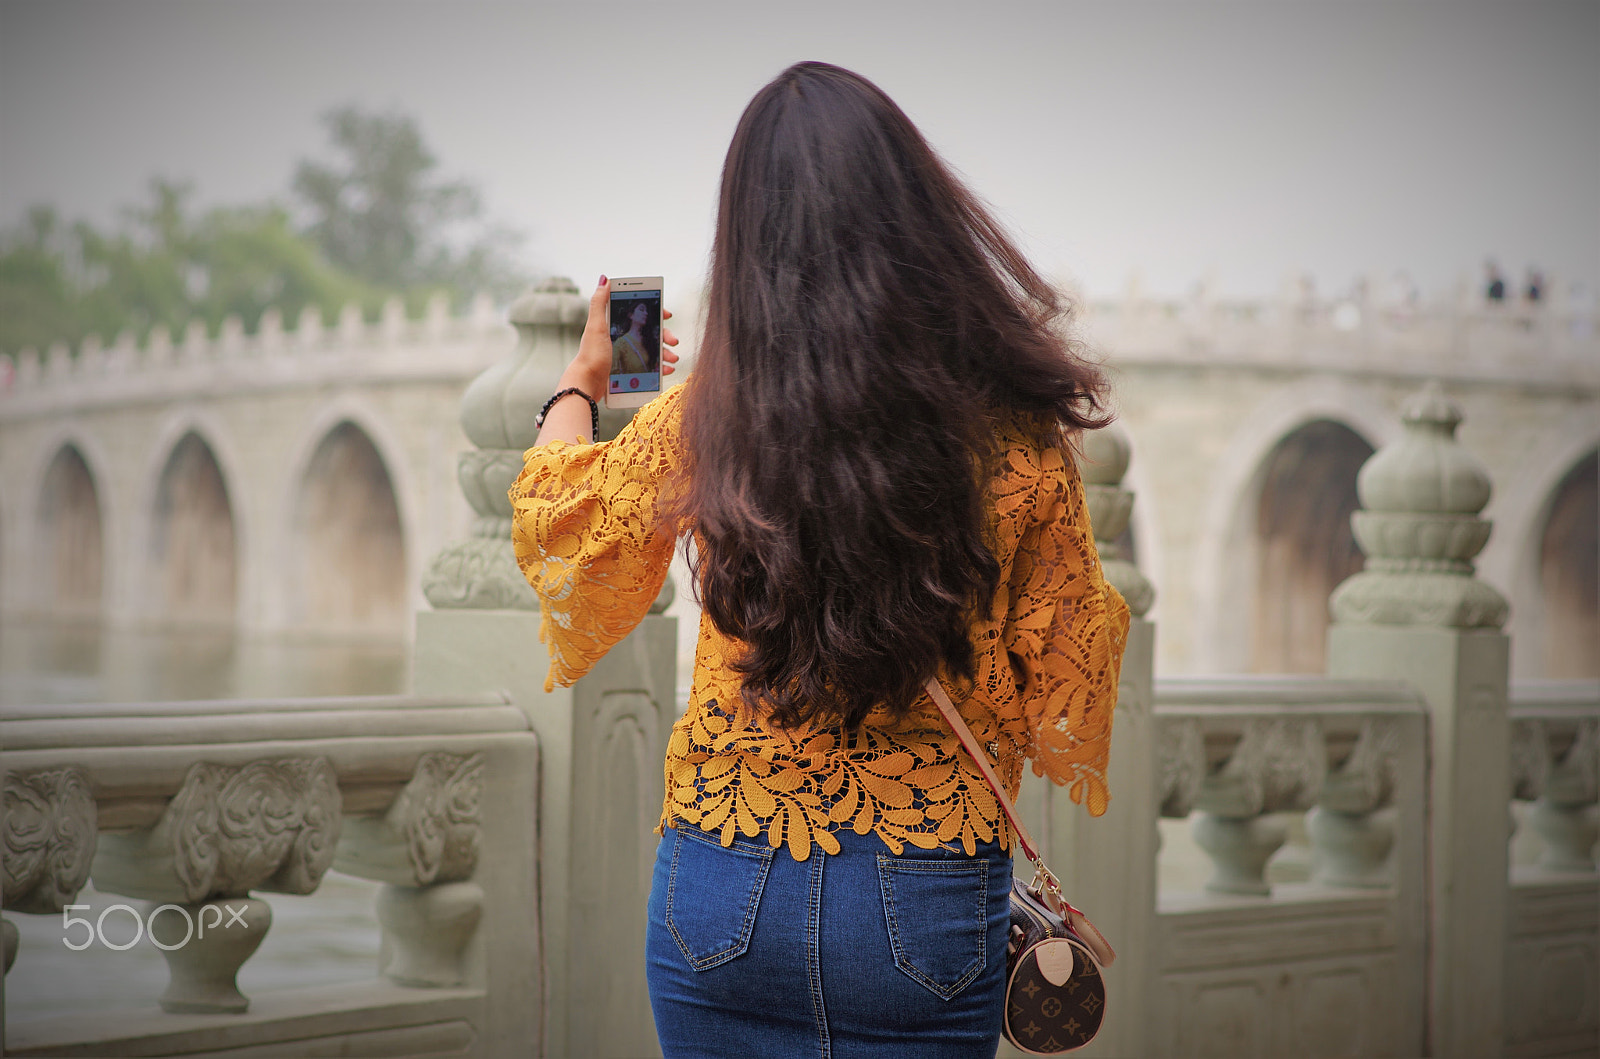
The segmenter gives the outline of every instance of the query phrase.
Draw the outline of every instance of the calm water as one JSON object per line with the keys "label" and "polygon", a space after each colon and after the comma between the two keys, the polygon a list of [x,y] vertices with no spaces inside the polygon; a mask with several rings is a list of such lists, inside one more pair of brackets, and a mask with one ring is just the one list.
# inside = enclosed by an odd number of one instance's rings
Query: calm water
{"label": "calm water", "polygon": [[409,652],[405,642],[251,638],[220,631],[104,630],[92,624],[0,623],[0,706],[85,702],[128,702],[203,699],[388,694],[406,691],[409,683]]}
{"label": "calm water", "polygon": [[[60,703],[384,694],[409,690],[409,651],[404,643],[343,643],[251,639],[222,633],[105,631],[90,625],[0,624],[0,706]],[[63,938],[81,939],[83,927],[64,933],[62,917],[6,913],[19,930],[18,959],[5,980],[6,1020],[19,1022],[83,1012],[154,1007],[168,980],[164,958],[147,936],[120,950],[114,947],[134,942],[134,914],[116,909],[103,920],[104,941],[78,952],[66,947]],[[379,884],[329,872],[316,894],[308,896],[261,894],[273,908],[273,922],[259,950],[242,968],[238,985],[246,995],[375,977],[380,934],[372,906]],[[96,892],[91,885],[77,899],[91,908],[73,913],[97,921],[104,910],[121,902],[144,914],[148,903]]]}

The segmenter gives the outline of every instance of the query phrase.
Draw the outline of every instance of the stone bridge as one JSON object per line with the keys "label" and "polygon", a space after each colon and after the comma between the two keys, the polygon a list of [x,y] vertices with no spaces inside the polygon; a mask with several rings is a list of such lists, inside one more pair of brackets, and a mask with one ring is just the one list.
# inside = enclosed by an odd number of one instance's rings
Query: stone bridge
{"label": "stone bridge", "polygon": [[456,420],[465,384],[513,347],[514,332],[482,298],[456,319],[437,301],[422,320],[408,320],[394,301],[374,325],[349,306],[332,329],[310,311],[290,330],[270,311],[256,334],[244,334],[235,319],[212,338],[197,323],[177,342],[159,330],[140,347],[127,335],[107,348],[90,339],[74,354],[64,346],[19,355],[0,400],[0,610],[11,616],[100,617],[117,624],[217,622],[253,632],[290,630],[404,635],[420,599],[420,573],[433,552],[466,532],[471,514],[456,483],[456,459],[467,443]]}
{"label": "stone bridge", "polygon": [[[413,321],[394,302],[371,324],[350,307],[331,328],[309,312],[290,330],[270,311],[254,335],[229,321],[214,338],[196,324],[178,341],[159,331],[139,346],[130,336],[0,360],[0,616],[97,616],[118,624],[205,622],[256,632],[409,634],[427,562],[473,523],[456,481],[458,455],[470,447],[457,419],[466,383],[513,348],[515,331],[481,299],[465,317],[451,318],[441,302]],[[1120,543],[1163,589],[1152,613],[1161,621],[1160,667],[1167,673],[1322,671],[1327,594],[1361,564],[1349,527],[1357,470],[1373,450],[1398,436],[1400,404],[1426,379],[1437,379],[1465,412],[1462,441],[1485,461],[1497,489],[1486,510],[1497,528],[1480,560],[1481,575],[1511,600],[1516,676],[1598,676],[1596,496],[1600,475],[1600,336],[1593,306],[1286,300],[1259,303],[1153,302],[1134,294],[1086,309],[1086,336],[1113,368],[1120,417],[1138,455],[1127,480],[1140,497],[1133,524]],[[560,370],[554,346],[536,375]],[[682,628],[684,650],[692,647],[693,620]],[[561,349],[575,333],[548,336]]]}

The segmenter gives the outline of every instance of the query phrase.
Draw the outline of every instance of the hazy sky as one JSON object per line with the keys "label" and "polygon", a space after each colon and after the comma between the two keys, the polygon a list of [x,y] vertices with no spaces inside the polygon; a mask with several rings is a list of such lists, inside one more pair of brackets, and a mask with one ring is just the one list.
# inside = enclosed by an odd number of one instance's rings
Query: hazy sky
{"label": "hazy sky", "polygon": [[1344,289],[1356,274],[1407,268],[1426,291],[1442,291],[1493,255],[1513,274],[1534,262],[1560,277],[1600,286],[1600,0],[1500,2],[1005,3],[881,2],[712,3],[227,2],[0,0],[0,224],[13,225],[29,203],[50,202],[70,216],[109,221],[156,173],[194,182],[202,204],[286,197],[295,159],[325,152],[319,114],[346,101],[414,114],[449,174],[477,182],[493,215],[524,231],[528,266],[579,277],[659,272],[688,287],[704,272],[721,155],[749,95],[790,62],[815,57],[850,67],[881,84],[1012,228],[1046,273],[1074,277],[1092,294],[1117,293],[1137,267],[1148,290],[1179,294],[1208,273],[1225,294],[1272,294],[1291,270],[1307,268],[1326,292]]}

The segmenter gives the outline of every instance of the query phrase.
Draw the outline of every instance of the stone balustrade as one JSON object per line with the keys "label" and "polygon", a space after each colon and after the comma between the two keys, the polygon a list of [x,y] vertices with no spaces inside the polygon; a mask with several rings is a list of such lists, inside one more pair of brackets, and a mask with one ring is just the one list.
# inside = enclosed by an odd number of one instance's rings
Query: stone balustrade
{"label": "stone balustrade", "polygon": [[[7,1055],[160,1055],[255,1049],[261,1054],[400,1054],[398,1049],[489,1057],[521,1053],[542,1027],[536,863],[538,743],[523,714],[502,695],[478,697],[202,702],[11,709],[0,717],[4,781],[5,909],[34,915],[69,915],[84,884],[143,904],[130,907],[166,959],[170,976],[157,1013],[79,1014],[69,1018],[7,1021]],[[270,893],[312,894],[329,868],[382,883],[377,903],[382,955],[371,982],[245,997],[236,976],[271,928]],[[92,927],[87,919],[67,920],[65,938],[90,961],[97,950],[69,931]],[[8,969],[31,974],[25,959],[14,968],[16,929],[5,931]]]}
{"label": "stone balustrade", "polygon": [[374,382],[389,378],[469,378],[507,351],[512,334],[486,294],[473,299],[464,315],[452,316],[447,297],[436,294],[420,319],[409,319],[398,297],[384,302],[377,322],[367,322],[357,305],[346,305],[332,327],[325,325],[320,309],[308,306],[289,329],[276,308],[267,309],[254,332],[248,334],[237,316],[225,320],[214,338],[197,319],[178,337],[159,325],[140,342],[132,332],[124,332],[107,345],[98,335],[85,338],[75,351],[65,343],[0,356],[0,419],[52,414],[66,410],[137,404],[140,400],[164,401],[187,394],[209,398],[228,393],[312,387],[345,382]]}
{"label": "stone balustrade", "polygon": [[[1428,741],[1426,703],[1404,683],[1309,677],[1227,677],[1160,680],[1155,685],[1159,813],[1168,818],[1187,818],[1196,843],[1212,863],[1210,878],[1198,892],[1160,890],[1154,944],[1155,987],[1144,1002],[1163,1015],[1146,1040],[1149,1054],[1184,1055],[1192,1034],[1201,1034],[1208,1054],[1275,1056],[1305,1054],[1422,1054],[1424,1031],[1426,787]],[[1310,841],[1309,879],[1270,883],[1266,868],[1299,819]]]}
{"label": "stone balustrade", "polygon": [[1278,677],[1167,680],[1157,682],[1156,711],[1159,739],[1160,811],[1164,817],[1189,818],[1197,843],[1211,859],[1214,870],[1204,889],[1215,894],[1271,895],[1264,868],[1288,837],[1285,814],[1304,813],[1314,855],[1312,880],[1337,889],[1395,887],[1397,867],[1392,858],[1399,818],[1406,817],[1413,838],[1420,832],[1423,814],[1420,785],[1410,791],[1411,805],[1397,805],[1401,773],[1414,777],[1424,772],[1421,699],[1403,684]]}

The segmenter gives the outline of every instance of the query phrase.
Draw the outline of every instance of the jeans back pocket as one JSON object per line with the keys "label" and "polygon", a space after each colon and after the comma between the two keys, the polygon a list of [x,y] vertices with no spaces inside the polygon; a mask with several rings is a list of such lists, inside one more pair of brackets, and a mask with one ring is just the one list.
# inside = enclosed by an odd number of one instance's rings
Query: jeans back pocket
{"label": "jeans back pocket", "polygon": [[878,873],[890,943],[897,968],[946,1001],[956,995],[982,973],[986,963],[988,884],[989,866],[982,860],[922,860],[878,855]]}
{"label": "jeans back pocket", "polygon": [[738,841],[724,848],[714,835],[681,825],[674,829],[675,836],[665,909],[665,922],[692,969],[705,971],[742,955],[747,950],[774,850],[768,846]]}

